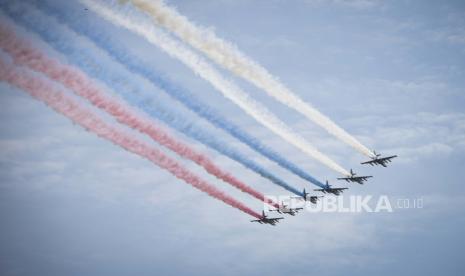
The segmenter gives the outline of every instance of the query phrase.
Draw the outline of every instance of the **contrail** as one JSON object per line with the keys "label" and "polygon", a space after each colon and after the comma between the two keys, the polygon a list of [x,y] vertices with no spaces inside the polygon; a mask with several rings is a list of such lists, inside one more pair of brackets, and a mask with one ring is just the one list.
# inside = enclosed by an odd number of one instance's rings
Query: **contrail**
{"label": "contrail", "polygon": [[[31,10],[29,6],[22,3],[16,2],[3,5],[3,10],[17,23],[39,34],[41,38],[54,48],[65,55],[69,61],[78,66],[89,75],[102,81],[120,95],[123,99],[144,111],[151,116],[160,120],[193,139],[209,147],[239,163],[275,184],[297,195],[302,196],[302,192],[270,172],[238,150],[226,144],[214,135],[185,116],[182,116],[164,107],[160,102],[151,100],[152,98],[144,96],[143,89],[139,86],[137,82],[126,76],[111,68],[104,68],[95,61],[99,60],[99,56],[90,51],[85,48],[79,47],[81,43],[75,39],[79,36],[68,30],[63,30],[62,27],[56,29],[57,23],[36,10]],[[132,93],[124,93],[129,90]]]}
{"label": "contrail", "polygon": [[314,177],[264,144],[237,125],[227,119],[187,90],[181,87],[176,85],[166,78],[162,77],[163,74],[156,71],[153,67],[143,60],[134,55],[131,55],[126,48],[114,40],[104,32],[100,31],[76,14],[65,14],[46,3],[42,2],[38,8],[55,17],[59,18],[60,22],[66,24],[76,32],[89,38],[98,46],[105,51],[113,58],[129,70],[147,79],[153,84],[159,87],[163,91],[200,116],[207,120],[213,125],[225,131],[257,152],[303,179],[319,186],[324,185]]}
{"label": "contrail", "polygon": [[207,156],[196,151],[186,144],[179,141],[167,132],[156,125],[153,122],[143,118],[123,103],[114,98],[108,96],[99,88],[90,79],[77,69],[70,66],[64,65],[57,60],[48,58],[45,54],[40,51],[29,46],[30,42],[19,39],[11,28],[4,22],[0,21],[0,47],[12,56],[16,64],[28,67],[47,76],[51,79],[62,84],[80,96],[86,99],[95,106],[105,111],[117,119],[117,121],[147,135],[155,141],[183,157],[190,160],[203,167],[206,171],[219,179],[224,181],[244,192],[276,208],[280,208],[280,205],[269,200],[261,193],[242,182],[232,175],[226,172],[218,166]]}
{"label": "contrail", "polygon": [[301,99],[276,78],[269,73],[266,69],[238,50],[237,47],[215,35],[213,31],[198,26],[172,8],[164,4],[163,1],[155,0],[128,0],[135,6],[149,14],[156,23],[171,31],[184,41],[205,54],[212,60],[263,90],[280,102],[299,112],[314,122],[339,139],[368,157],[375,157],[374,153],[330,119],[315,108]]}
{"label": "contrail", "polygon": [[[139,13],[139,17],[129,9],[119,9],[121,12],[115,12],[109,8],[104,4],[88,0],[79,0],[86,6],[109,21],[116,25],[121,26],[138,34],[167,53],[171,56],[176,58],[194,71],[198,75],[206,80],[226,97],[235,103],[256,120],[308,155],[314,158],[326,166],[343,175],[350,175],[348,171],[343,168],[334,161],[316,149],[301,136],[294,132],[285,124],[270,112],[262,105],[253,99],[233,83],[222,77],[218,71],[197,54],[168,36],[162,31],[145,21]],[[114,9],[118,9],[115,5],[113,5]]]}
{"label": "contrail", "polygon": [[157,166],[170,172],[171,174],[196,188],[221,201],[239,210],[256,218],[260,219],[261,215],[237,200],[203,180],[174,160],[162,153],[162,152],[135,138],[116,127],[106,122],[86,108],[82,107],[80,103],[65,94],[50,81],[34,75],[29,71],[15,67],[2,59],[0,62],[0,80],[7,82],[16,87],[26,92],[33,97],[43,102],[59,113],[65,116],[75,123],[78,124],[87,130],[119,146],[128,151],[147,159]]}

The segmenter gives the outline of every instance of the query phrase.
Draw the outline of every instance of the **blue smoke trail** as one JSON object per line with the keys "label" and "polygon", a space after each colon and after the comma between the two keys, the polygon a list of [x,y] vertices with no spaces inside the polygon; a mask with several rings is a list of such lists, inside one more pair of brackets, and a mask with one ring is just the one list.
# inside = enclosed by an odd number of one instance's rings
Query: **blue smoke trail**
{"label": "blue smoke trail", "polygon": [[117,61],[126,67],[129,71],[142,76],[147,79],[167,93],[173,98],[201,117],[202,117],[218,128],[222,129],[252,149],[303,179],[323,188],[324,184],[319,181],[268,147],[233,123],[222,116],[216,111],[200,100],[187,90],[175,85],[165,78],[150,65],[134,55],[130,55],[126,49],[120,45],[117,41],[113,41],[105,32],[99,31],[86,21],[78,17],[76,13],[70,14],[65,14],[57,9],[57,8],[42,2],[40,7],[45,13],[53,15],[76,32],[91,39],[94,43],[105,51]]}
{"label": "blue smoke trail", "polygon": [[[54,48],[66,55],[69,61],[80,67],[88,74],[104,82],[127,101],[143,110],[152,116],[164,122],[177,130],[236,161],[240,163],[276,184],[297,195],[303,196],[303,193],[294,188],[239,152],[235,149],[229,147],[222,142],[216,139],[214,135],[200,129],[196,124],[184,117],[182,117],[167,110],[158,103],[149,98],[141,96],[141,89],[126,77],[115,72],[110,72],[110,68],[102,68],[95,62],[100,59],[94,54],[87,50],[76,46],[72,39],[66,38],[60,35],[60,31],[54,30],[54,23],[45,21],[38,11],[33,11],[27,8],[27,5],[16,3],[6,5],[2,3],[3,10],[17,23],[39,34],[41,38]],[[127,91],[130,93],[125,93],[121,91]]]}

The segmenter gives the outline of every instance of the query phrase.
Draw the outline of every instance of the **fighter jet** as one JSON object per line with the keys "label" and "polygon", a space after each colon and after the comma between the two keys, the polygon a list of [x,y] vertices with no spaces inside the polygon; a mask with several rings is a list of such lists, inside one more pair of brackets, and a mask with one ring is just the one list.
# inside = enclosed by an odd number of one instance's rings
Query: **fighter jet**
{"label": "fighter jet", "polygon": [[347,188],[332,188],[331,185],[329,185],[328,181],[326,181],[326,185],[323,188],[319,189],[314,189],[314,191],[320,191],[324,193],[330,193],[336,195],[336,196],[341,194],[344,190],[349,189]]}
{"label": "fighter jet", "polygon": [[280,221],[278,220],[284,219],[283,217],[275,218],[269,218],[266,216],[264,211],[262,211],[262,217],[259,219],[255,220],[251,220],[251,222],[257,222],[261,224],[269,224],[274,226]]}
{"label": "fighter jet", "polygon": [[270,210],[270,211],[274,211],[279,213],[282,214],[286,214],[294,216],[301,210],[303,210],[303,208],[289,208],[285,205],[284,204],[280,206],[279,207],[279,208],[274,210]]}
{"label": "fighter jet", "polygon": [[362,185],[364,181],[367,181],[367,179],[372,177],[374,176],[356,176],[356,175],[351,168],[350,172],[350,176],[347,177],[337,178],[339,180],[344,180],[348,182],[355,182]]}
{"label": "fighter jet", "polygon": [[302,199],[306,201],[310,201],[311,203],[316,204],[319,198],[321,198],[324,196],[309,196],[309,192],[308,194],[304,188],[303,190],[303,194],[302,192],[303,196],[301,197],[294,197],[292,198],[297,198]]}
{"label": "fighter jet", "polygon": [[381,154],[379,154],[374,151],[372,152],[376,155],[369,161],[363,162],[360,164],[369,164],[373,166],[378,165],[382,165],[383,167],[387,167],[387,163],[393,162],[390,160],[397,157],[397,155],[390,156],[386,157],[381,157]]}

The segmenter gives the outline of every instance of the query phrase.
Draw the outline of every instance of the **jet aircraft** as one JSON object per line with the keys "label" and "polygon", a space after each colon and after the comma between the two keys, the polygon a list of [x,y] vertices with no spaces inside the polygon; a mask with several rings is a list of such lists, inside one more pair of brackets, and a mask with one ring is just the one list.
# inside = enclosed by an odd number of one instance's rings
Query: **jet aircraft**
{"label": "jet aircraft", "polygon": [[269,211],[274,211],[279,213],[282,214],[288,214],[294,216],[301,210],[303,210],[303,208],[290,208],[283,204],[277,209],[271,210]]}
{"label": "jet aircraft", "polygon": [[380,165],[386,168],[388,163],[392,162],[392,159],[397,157],[397,155],[394,155],[385,157],[381,157],[381,154],[379,154],[374,151],[373,152],[375,155],[375,157],[371,158],[373,159],[365,162],[360,163],[363,164],[368,164],[373,166],[378,165]]}
{"label": "jet aircraft", "polygon": [[336,195],[336,196],[341,194],[344,190],[349,189],[347,188],[334,188],[330,185],[329,185],[328,181],[326,181],[326,185],[323,188],[319,189],[314,189],[314,191],[319,191],[325,193],[330,193]]}
{"label": "jet aircraft", "polygon": [[255,220],[251,220],[251,222],[257,222],[261,224],[269,224],[274,226],[280,221],[278,220],[284,219],[283,217],[275,218],[268,218],[264,211],[262,211],[262,217],[259,219]]}
{"label": "jet aircraft", "polygon": [[370,178],[374,177],[372,176],[356,176],[356,172],[355,174],[351,168],[350,173],[350,175],[346,177],[338,178],[336,179],[340,180],[344,180],[348,182],[355,182],[359,184],[363,185],[364,181],[367,181],[369,177]]}

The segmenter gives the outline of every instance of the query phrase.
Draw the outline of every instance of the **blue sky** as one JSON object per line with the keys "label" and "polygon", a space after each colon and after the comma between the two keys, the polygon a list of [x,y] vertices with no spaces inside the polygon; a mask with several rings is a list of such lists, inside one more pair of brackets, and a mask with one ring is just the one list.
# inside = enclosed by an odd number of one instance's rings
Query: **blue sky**
{"label": "blue sky", "polygon": [[[387,195],[392,198],[424,198],[424,209],[397,210],[392,213],[305,213],[287,219],[276,228],[249,223],[249,217],[197,191],[146,161],[92,135],[23,93],[5,84],[0,83],[0,198],[0,268],[3,275],[177,275],[181,274],[310,275],[370,274],[387,275],[462,275],[465,270],[462,258],[465,198],[463,165],[465,161],[465,5],[460,1],[401,1],[343,0],[247,1],[243,0],[193,1],[167,1],[199,25],[212,27],[218,35],[232,42],[278,77],[290,88],[372,148],[399,156],[388,169],[360,167],[363,157],[293,111],[280,104],[249,84],[224,71],[225,75],[267,106],[301,134],[342,165],[375,176],[366,186],[352,186],[347,195]],[[83,17],[121,41],[132,53],[144,58],[169,77],[220,110],[229,118],[320,179],[335,181],[336,175],[289,145],[253,120],[183,65],[129,32],[115,27],[82,8],[78,3],[46,0],[57,5],[65,13],[81,13]],[[179,138],[190,143],[246,182],[267,194],[283,194],[282,190],[230,160],[174,131]],[[300,188],[312,186],[280,168],[198,118],[199,122],[267,168]],[[179,160],[200,175],[258,210],[262,209],[262,204],[216,180],[188,161]],[[191,114],[159,91],[151,91],[178,112]],[[66,57],[54,51],[32,34],[38,46],[64,62]],[[102,54],[100,63],[120,71],[120,67]],[[76,38],[83,47],[93,47],[83,38]],[[19,32],[30,35],[26,30],[19,28]]]}

